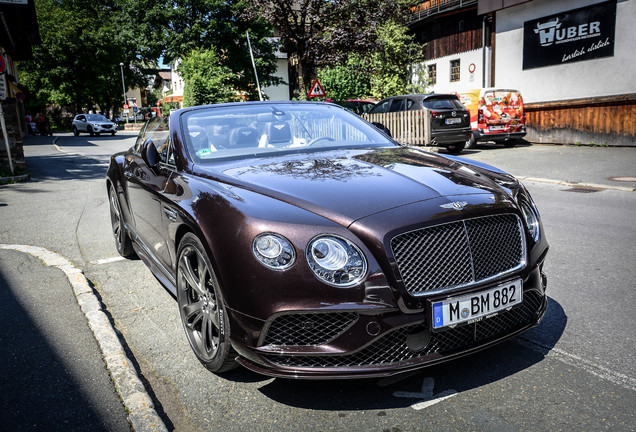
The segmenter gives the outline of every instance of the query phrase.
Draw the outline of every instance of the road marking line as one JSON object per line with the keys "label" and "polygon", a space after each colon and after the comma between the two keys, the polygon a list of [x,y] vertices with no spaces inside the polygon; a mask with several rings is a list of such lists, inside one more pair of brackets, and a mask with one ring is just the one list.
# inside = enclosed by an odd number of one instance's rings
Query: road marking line
{"label": "road marking line", "polygon": [[446,390],[436,395],[433,394],[434,386],[434,378],[430,377],[427,377],[423,380],[421,392],[411,392],[397,391],[393,393],[394,397],[419,399],[423,399],[422,401],[411,405],[411,408],[418,410],[424,409],[451,397],[459,393],[453,389]]}
{"label": "road marking line", "polygon": [[90,261],[90,264],[100,265],[120,261],[126,260],[126,258],[119,256],[117,257],[113,257],[109,258]]}
{"label": "road marking line", "polygon": [[72,263],[62,256],[56,253],[40,247],[25,245],[16,245],[0,244],[0,249],[13,250],[29,254],[38,258],[50,267],[56,267],[65,273],[73,289],[76,299],[87,319],[90,327],[101,349],[103,357],[117,391],[127,411],[129,420],[135,431],[150,431],[167,432],[167,428],[156,412],[154,405],[144,386],[127,356],[110,322],[81,269],[76,268]]}
{"label": "road marking line", "polygon": [[573,354],[568,353],[556,347],[550,347],[535,341],[522,337],[517,337],[513,341],[546,357],[550,357],[572,366],[580,368],[600,378],[611,382],[629,390],[636,391],[636,379],[621,373],[613,371],[596,363]]}

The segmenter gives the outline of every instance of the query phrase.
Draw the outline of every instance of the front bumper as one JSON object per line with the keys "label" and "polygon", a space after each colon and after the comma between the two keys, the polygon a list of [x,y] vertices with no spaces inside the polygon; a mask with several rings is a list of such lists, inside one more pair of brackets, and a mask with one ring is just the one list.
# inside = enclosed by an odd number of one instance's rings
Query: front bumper
{"label": "front bumper", "polygon": [[511,139],[521,139],[527,135],[525,128],[521,131],[515,132],[501,132],[485,133],[482,129],[478,129],[474,130],[476,141],[480,142],[489,141],[507,141]]}
{"label": "front bumper", "polygon": [[92,125],[93,132],[98,133],[115,133],[117,129],[117,125],[103,125],[96,124]]}
{"label": "front bumper", "polygon": [[[413,314],[406,314],[398,309],[386,310],[367,308],[351,309],[340,309],[332,312],[300,311],[275,317],[263,325],[258,347],[249,347],[240,340],[233,339],[233,345],[240,355],[238,362],[249,369],[268,376],[306,379],[382,377],[420,368],[452,359],[483,349],[510,338],[538,324],[545,314],[547,307],[546,286],[547,280],[541,269],[542,265],[537,265],[523,282],[524,290],[524,301],[518,306],[476,322],[431,332],[429,308]],[[468,291],[478,291],[488,288],[483,286]],[[241,327],[241,322],[233,323],[234,328]],[[238,318],[236,314],[231,314],[233,321]],[[280,340],[281,331],[285,336]]]}

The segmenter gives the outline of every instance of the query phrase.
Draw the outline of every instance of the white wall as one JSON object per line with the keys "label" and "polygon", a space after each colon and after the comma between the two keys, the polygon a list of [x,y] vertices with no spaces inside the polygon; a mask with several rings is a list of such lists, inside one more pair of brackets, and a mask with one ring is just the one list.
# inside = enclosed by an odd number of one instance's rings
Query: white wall
{"label": "white wall", "polygon": [[170,65],[171,71],[171,87],[173,91],[171,95],[174,96],[183,96],[184,86],[184,82],[182,78],[177,71],[178,67],[180,63],[180,59],[178,57],[174,62],[174,63]]}
{"label": "white wall", "polygon": [[277,62],[277,71],[274,75],[281,78],[286,83],[276,86],[270,86],[262,88],[262,92],[266,95],[269,100],[275,101],[288,100],[290,99],[289,92],[289,87],[288,64],[286,56],[283,58],[278,57]]}
{"label": "white wall", "polygon": [[[471,89],[482,88],[482,81],[484,69],[482,55],[482,49],[476,50],[429,60],[421,63],[422,70],[427,71],[428,65],[433,64],[437,64],[437,79],[436,84],[427,86],[425,91],[440,93],[458,92]],[[460,80],[455,82],[450,82],[450,61],[460,59]],[[489,80],[490,64],[491,52],[489,47],[486,48],[486,65],[485,69],[487,76],[486,86],[488,86]],[[474,65],[474,72],[470,73],[470,64]]]}
{"label": "white wall", "polygon": [[499,11],[496,16],[495,65],[494,86],[516,88],[522,92],[525,102],[540,102],[636,93],[636,13],[636,0],[618,0],[617,7],[614,56],[565,64],[522,70],[523,42],[524,22],[602,2],[598,0],[534,0],[534,1]]}

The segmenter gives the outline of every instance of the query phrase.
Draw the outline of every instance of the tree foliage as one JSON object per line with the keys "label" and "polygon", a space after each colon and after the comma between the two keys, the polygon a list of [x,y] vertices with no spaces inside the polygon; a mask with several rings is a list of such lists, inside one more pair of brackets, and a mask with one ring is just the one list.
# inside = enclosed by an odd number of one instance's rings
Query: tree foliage
{"label": "tree foliage", "polygon": [[276,71],[275,55],[275,46],[271,39],[273,32],[272,26],[262,17],[252,17],[245,14],[252,1],[246,0],[172,0],[166,28],[170,36],[166,38],[165,59],[170,61],[190,54],[193,49],[215,49],[218,64],[234,72],[230,82],[231,87],[249,99],[258,99],[258,92],[252,66],[246,33],[249,32],[260,82],[264,86],[277,84],[281,81],[273,75]]}
{"label": "tree foliage", "polygon": [[273,75],[276,70],[273,45],[268,38],[272,33],[271,25],[263,18],[248,20],[244,13],[250,1],[244,0],[170,0],[163,2],[150,0],[35,0],[42,44],[34,46],[34,59],[19,64],[21,82],[29,89],[29,96],[34,96],[42,104],[72,105],[74,110],[92,109],[96,104],[104,111],[123,103],[122,68],[127,89],[147,86],[148,76],[157,72],[157,60],[161,55],[168,61],[189,55],[193,49],[208,49],[215,47],[218,64],[232,71],[230,87],[249,98],[257,98],[257,91],[246,38],[246,30],[250,31],[260,80],[265,85],[280,83]]}
{"label": "tree foliage", "polygon": [[344,65],[329,66],[319,69],[318,74],[318,78],[329,98],[338,101],[349,99],[358,99],[368,97],[371,93],[371,81],[367,62],[363,58],[358,55],[352,55]]}
{"label": "tree foliage", "polygon": [[[412,76],[415,72],[412,65],[420,62],[422,50],[413,41],[413,37],[408,35],[405,27],[394,21],[388,21],[378,29],[379,49],[370,56],[371,80],[372,96],[379,98],[423,91],[423,87],[410,84]],[[418,82],[424,82],[421,78]]]}
{"label": "tree foliage", "polygon": [[222,62],[214,48],[208,49],[194,49],[184,58],[178,67],[178,71],[186,83],[184,91],[184,106],[189,106],[228,102],[236,99],[236,94],[232,86],[234,74],[229,67],[222,65]]}
{"label": "tree foliage", "polygon": [[91,2],[83,0],[35,0],[39,27],[42,43],[33,47],[34,60],[19,63],[20,77],[22,82],[38,100],[63,106],[72,105],[76,111],[87,107],[91,108],[96,104],[107,110],[123,99],[121,81],[120,62],[126,62],[124,73],[129,87],[144,83],[144,59],[123,37],[122,31],[125,20],[116,0],[100,0]]}
{"label": "tree foliage", "polygon": [[294,72],[299,90],[298,97],[303,98],[309,89],[312,81],[321,67],[346,63],[351,56],[356,54],[367,59],[382,50],[387,42],[381,39],[381,30],[386,22],[401,23],[407,10],[406,5],[413,2],[409,0],[302,0],[294,1],[264,0],[254,4],[252,14],[266,17],[274,26],[280,35],[283,48],[294,67]]}

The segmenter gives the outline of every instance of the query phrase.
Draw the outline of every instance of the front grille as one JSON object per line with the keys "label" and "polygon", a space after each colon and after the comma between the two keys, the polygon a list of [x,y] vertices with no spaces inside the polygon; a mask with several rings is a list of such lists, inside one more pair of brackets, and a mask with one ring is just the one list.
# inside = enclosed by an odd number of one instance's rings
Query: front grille
{"label": "front grille", "polygon": [[476,283],[487,279],[522,267],[525,261],[525,245],[520,219],[514,214],[504,214],[477,218],[424,228],[395,236],[391,241],[391,247],[401,276],[408,292],[412,295],[420,295],[433,291]]}
{"label": "front grille", "polygon": [[335,313],[293,314],[282,315],[275,318],[268,328],[266,336],[264,340],[264,345],[297,346],[312,346],[324,344],[329,342],[353,325],[358,318],[358,314],[353,312],[341,312]]}
{"label": "front grille", "polygon": [[414,359],[422,359],[433,354],[452,354],[476,346],[489,340],[502,337],[534,321],[543,303],[543,295],[535,291],[529,291],[524,294],[524,300],[521,305],[509,311],[502,312],[495,316],[475,323],[462,326],[431,334],[431,339],[428,345],[420,351],[413,351],[408,348],[406,339],[409,334],[419,331],[423,328],[421,324],[412,325],[394,330],[384,335],[362,350],[353,354],[339,355],[315,355],[291,356],[268,354],[263,356],[268,360],[277,365],[285,367],[311,368],[370,367],[388,365]]}

